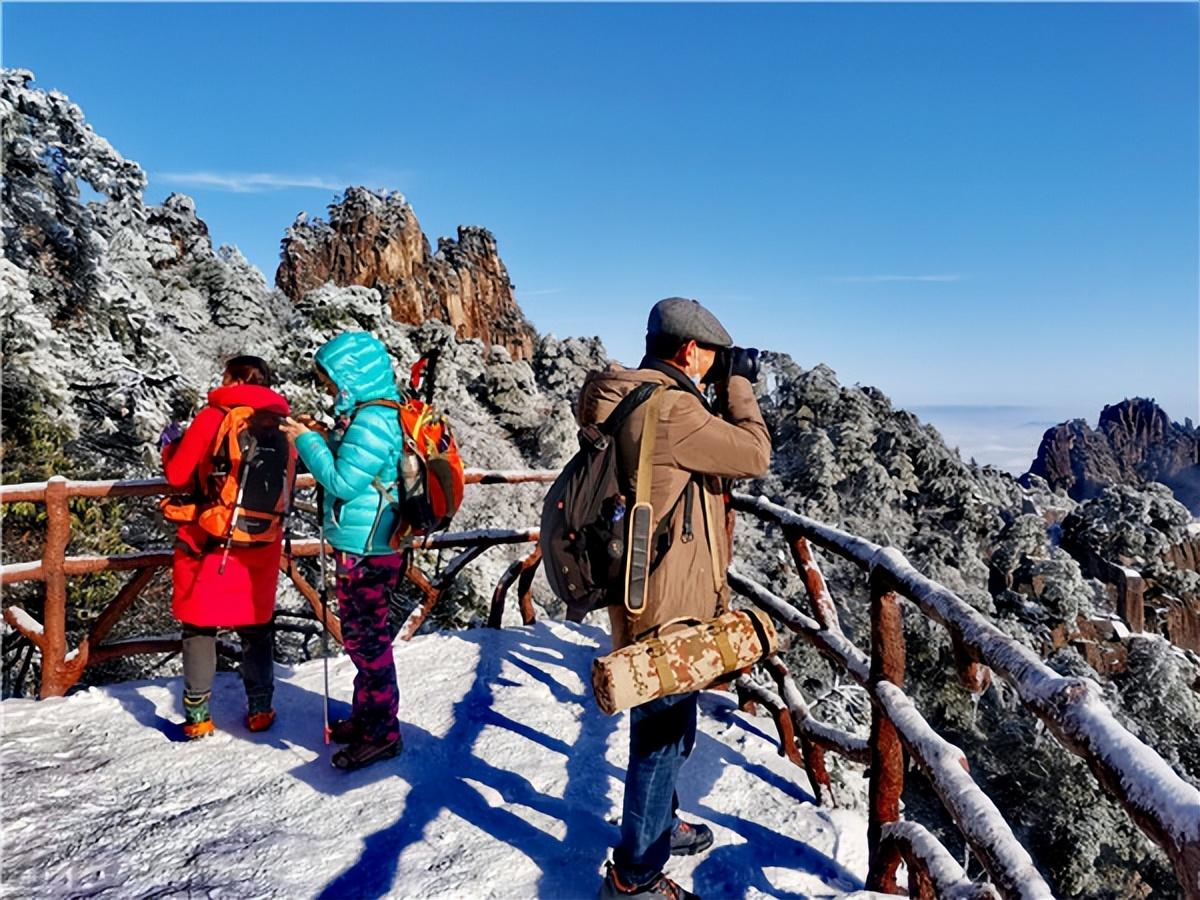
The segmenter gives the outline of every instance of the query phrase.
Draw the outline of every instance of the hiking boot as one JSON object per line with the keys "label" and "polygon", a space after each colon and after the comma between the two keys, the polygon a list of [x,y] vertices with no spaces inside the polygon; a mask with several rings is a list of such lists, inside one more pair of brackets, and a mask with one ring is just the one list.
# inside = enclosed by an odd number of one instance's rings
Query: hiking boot
{"label": "hiking boot", "polygon": [[627,884],[620,879],[613,864],[608,861],[606,875],[598,895],[598,900],[627,900],[627,898],[644,898],[648,900],[655,898],[665,898],[665,900],[699,900],[699,896],[685,889],[660,872],[642,885]]}
{"label": "hiking boot", "polygon": [[362,737],[362,731],[360,725],[352,718],[334,720],[329,727],[330,738],[333,742],[341,744],[349,744],[361,741]]}
{"label": "hiking boot", "polygon": [[377,761],[394,757],[402,750],[402,739],[398,737],[394,740],[386,740],[379,742],[373,742],[360,739],[351,743],[333,755],[331,761],[334,766],[345,771],[350,771],[358,769]]}
{"label": "hiking boot", "polygon": [[190,740],[200,738],[213,733],[215,729],[210,712],[210,692],[194,697],[185,694],[183,701],[185,720],[182,729],[186,738]]}
{"label": "hiking boot", "polygon": [[705,851],[713,844],[714,834],[709,826],[699,823],[690,823],[680,820],[678,826],[671,832],[670,853],[675,856],[688,856],[697,854]]}
{"label": "hiking boot", "polygon": [[246,725],[249,731],[254,732],[261,732],[269,729],[276,719],[276,712],[272,709],[256,712],[248,712],[246,719]]}
{"label": "hiking boot", "polygon": [[271,705],[270,693],[263,695],[257,695],[248,696],[248,710],[245,722],[250,732],[261,732],[269,729],[276,719],[276,714]]}

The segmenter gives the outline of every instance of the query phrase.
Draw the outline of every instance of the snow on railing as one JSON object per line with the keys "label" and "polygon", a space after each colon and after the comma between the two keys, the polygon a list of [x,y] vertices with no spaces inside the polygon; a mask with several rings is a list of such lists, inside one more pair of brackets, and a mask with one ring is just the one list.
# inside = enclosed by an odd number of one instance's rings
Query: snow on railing
{"label": "snow on railing", "polygon": [[[71,532],[70,499],[169,495],[175,491],[164,479],[74,481],[58,477],[39,483],[0,485],[0,503],[33,502],[46,506],[47,530],[42,559],[0,565],[0,585],[36,580],[46,583],[42,623],[22,608],[9,606],[4,612],[5,621],[42,653],[40,697],[62,696],[90,666],[121,656],[178,651],[180,639],[160,636],[104,642],[111,629],[162,567],[172,564],[171,550],[150,550],[110,555],[65,555]],[[411,639],[463,567],[490,548],[504,544],[537,543],[540,531],[535,527],[520,529],[482,529],[434,534],[412,542],[415,549],[464,549],[432,580],[412,561],[405,574],[424,596],[401,628],[400,639]],[[67,577],[131,569],[134,573],[92,625],[78,647],[68,652],[66,630]],[[292,563],[293,559],[317,556],[321,551],[319,538],[291,540],[279,565],[338,643],[341,639],[340,621],[322,601],[319,593]],[[532,574],[540,557],[536,551],[509,568],[495,590],[490,619],[499,623],[508,589],[515,580],[519,582],[522,617],[527,623],[533,621]],[[464,474],[467,485],[511,484],[552,481],[559,473],[545,470],[490,471],[471,469]],[[311,474],[297,477],[298,490],[314,486]]]}
{"label": "snow on railing", "polygon": [[40,636],[44,634],[44,630],[43,626],[24,610],[20,608],[13,608],[12,619],[13,626],[28,636]]}
{"label": "snow on railing", "polygon": [[[835,635],[767,589],[731,568],[728,573],[730,586],[813,644],[820,652],[867,690],[877,711],[872,727],[871,753],[872,783],[871,819],[880,827],[879,840],[872,842],[872,865],[867,888],[886,891],[894,887],[894,867],[901,856],[880,844],[883,824],[898,821],[898,803],[903,784],[902,759],[878,760],[880,752],[879,727],[888,721],[909,755],[924,771],[954,822],[1005,896],[1028,898],[1053,896],[1024,848],[1017,841],[999,811],[969,775],[963,752],[937,735],[897,684],[872,674],[872,661],[840,633]],[[893,770],[899,767],[898,780],[891,786],[893,796],[878,799],[875,795],[881,773],[876,763]],[[885,818],[883,807],[893,807],[891,815]],[[835,744],[825,743],[826,748],[842,752]]]}
{"label": "snow on railing", "polygon": [[[872,726],[872,818],[877,818],[895,808],[902,776],[893,799],[874,796],[879,733],[894,726],[909,753],[929,774],[933,786],[998,887],[1007,896],[1025,896],[1045,889],[1028,857],[998,813],[967,774],[961,752],[940,740],[902,693],[903,641],[898,619],[881,629],[881,619],[890,618],[888,596],[902,595],[950,633],[961,682],[976,694],[985,688],[993,671],[1014,687],[1021,702],[1044,722],[1060,744],[1083,758],[1102,786],[1120,802],[1135,823],[1167,853],[1186,898],[1200,900],[1200,791],[1184,780],[1157,754],[1118,723],[1093,682],[1058,675],[1038,655],[1003,632],[953,592],[916,571],[900,553],[793,512],[762,497],[733,494],[733,508],[779,525],[792,543],[810,541],[857,565],[869,575],[872,600],[872,655],[870,660],[831,627],[828,596],[813,596],[815,580],[806,573],[806,587],[818,622],[731,569],[730,585],[803,636],[870,690],[875,708]],[[897,857],[873,840],[870,886],[888,888]],[[955,772],[954,759],[965,767]]]}
{"label": "snow on railing", "polygon": [[918,823],[903,820],[886,824],[882,829],[882,842],[891,847],[905,860],[909,874],[908,896],[920,898],[942,898],[946,900],[994,900],[1000,896],[992,885],[972,883],[958,864],[934,836]]}

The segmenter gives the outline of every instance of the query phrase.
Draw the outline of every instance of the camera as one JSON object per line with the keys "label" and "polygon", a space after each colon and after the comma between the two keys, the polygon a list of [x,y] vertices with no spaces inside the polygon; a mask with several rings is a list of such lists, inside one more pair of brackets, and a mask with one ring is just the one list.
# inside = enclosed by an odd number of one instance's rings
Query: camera
{"label": "camera", "polygon": [[734,347],[718,348],[712,369],[706,381],[711,384],[726,383],[731,376],[739,375],[754,383],[758,380],[760,369],[760,351],[755,348]]}

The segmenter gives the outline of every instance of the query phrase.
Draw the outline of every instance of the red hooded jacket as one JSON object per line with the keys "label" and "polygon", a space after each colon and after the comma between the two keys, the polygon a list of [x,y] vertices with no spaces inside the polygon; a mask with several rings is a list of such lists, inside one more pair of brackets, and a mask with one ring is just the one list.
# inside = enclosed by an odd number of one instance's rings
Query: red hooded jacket
{"label": "red hooded jacket", "polygon": [[[258,547],[232,547],[223,572],[219,571],[224,548],[195,523],[181,525],[177,530],[172,572],[174,589],[172,611],[179,621],[198,626],[235,627],[269,622],[273,615],[283,539]],[[248,406],[285,415],[291,413],[287,401],[275,391],[260,385],[238,384],[216,388],[208,394],[208,406],[199,413],[179,441],[169,445],[163,450],[164,475],[172,487],[185,489],[194,484],[199,466],[213,452],[213,443],[225,414],[217,407]]]}

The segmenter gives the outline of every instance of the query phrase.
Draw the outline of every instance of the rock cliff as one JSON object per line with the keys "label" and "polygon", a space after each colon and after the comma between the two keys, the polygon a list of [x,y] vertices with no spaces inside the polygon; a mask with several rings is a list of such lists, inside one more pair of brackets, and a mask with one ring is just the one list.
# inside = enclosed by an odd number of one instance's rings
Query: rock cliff
{"label": "rock cliff", "polygon": [[1103,408],[1096,430],[1081,418],[1058,425],[1046,432],[1028,474],[1044,477],[1052,489],[1064,489],[1076,500],[1087,500],[1098,496],[1108,484],[1140,485],[1156,481],[1171,487],[1177,499],[1196,515],[1200,515],[1200,433],[1188,419],[1183,425],[1173,422],[1152,399],[1134,398]]}
{"label": "rock cliff", "polygon": [[329,208],[327,220],[300,215],[281,242],[281,261],[275,276],[276,286],[295,303],[308,292],[330,282],[337,286],[360,286],[377,289],[397,322],[416,325],[434,318],[449,325],[459,339],[479,338],[486,345],[504,346],[513,359],[531,359],[537,336],[519,309],[508,273],[498,253],[495,238],[486,228],[459,226],[457,239],[441,238],[434,254],[413,211],[401,194],[352,187]]}

